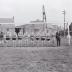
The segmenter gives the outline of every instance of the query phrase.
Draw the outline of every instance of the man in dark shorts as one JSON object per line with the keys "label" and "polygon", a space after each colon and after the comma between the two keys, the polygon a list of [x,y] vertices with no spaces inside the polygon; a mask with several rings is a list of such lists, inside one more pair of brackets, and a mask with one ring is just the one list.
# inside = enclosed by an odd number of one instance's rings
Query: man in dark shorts
{"label": "man in dark shorts", "polygon": [[60,32],[58,31],[57,30],[56,35],[57,46],[60,46],[61,39],[60,36]]}

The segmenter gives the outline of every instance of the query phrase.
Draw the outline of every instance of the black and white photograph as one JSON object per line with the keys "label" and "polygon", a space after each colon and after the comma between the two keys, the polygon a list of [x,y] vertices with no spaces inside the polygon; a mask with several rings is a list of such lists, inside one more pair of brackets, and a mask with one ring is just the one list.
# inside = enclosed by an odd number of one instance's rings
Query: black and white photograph
{"label": "black and white photograph", "polygon": [[72,0],[0,0],[0,72],[72,72]]}

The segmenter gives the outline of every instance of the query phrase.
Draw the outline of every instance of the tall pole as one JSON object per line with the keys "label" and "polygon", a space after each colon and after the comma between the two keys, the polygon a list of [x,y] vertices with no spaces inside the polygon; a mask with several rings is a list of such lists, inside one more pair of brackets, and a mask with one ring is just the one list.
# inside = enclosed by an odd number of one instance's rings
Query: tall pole
{"label": "tall pole", "polygon": [[42,10],[43,8],[43,22],[46,22],[46,15],[44,5],[43,6]]}
{"label": "tall pole", "polygon": [[66,10],[62,11],[64,15],[64,37],[65,35],[65,19],[66,11],[64,11]]}
{"label": "tall pole", "polygon": [[44,26],[45,33],[46,35],[47,31],[47,23],[45,22],[47,22],[45,9],[44,4],[42,8],[43,14],[43,20],[44,24],[45,28]]}

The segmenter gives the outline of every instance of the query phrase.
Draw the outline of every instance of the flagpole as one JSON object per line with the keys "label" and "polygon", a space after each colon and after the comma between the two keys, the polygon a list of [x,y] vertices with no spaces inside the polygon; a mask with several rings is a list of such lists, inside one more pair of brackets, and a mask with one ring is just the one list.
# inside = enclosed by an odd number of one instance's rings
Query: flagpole
{"label": "flagpole", "polygon": [[66,11],[64,11],[66,10],[62,11],[64,15],[64,38],[65,36],[65,21]]}

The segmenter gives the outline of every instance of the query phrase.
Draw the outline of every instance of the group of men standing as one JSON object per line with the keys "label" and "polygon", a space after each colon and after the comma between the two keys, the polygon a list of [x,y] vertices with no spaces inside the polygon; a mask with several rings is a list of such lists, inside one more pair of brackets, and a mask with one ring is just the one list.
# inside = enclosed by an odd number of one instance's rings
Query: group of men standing
{"label": "group of men standing", "polygon": [[10,32],[7,32],[5,35],[5,33],[1,31],[0,34],[0,44],[3,43],[8,42],[6,40],[6,36],[10,36]]}
{"label": "group of men standing", "polygon": [[[56,36],[57,47],[58,45],[59,47],[61,43],[59,42],[61,42],[60,33],[61,32],[57,31],[55,36]],[[2,32],[0,32],[0,42],[1,44],[3,40],[4,42],[4,33]]]}

